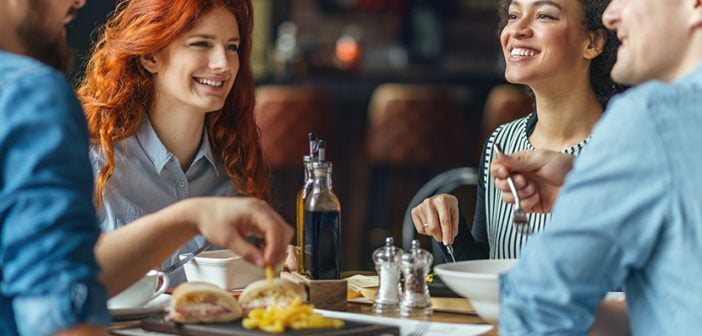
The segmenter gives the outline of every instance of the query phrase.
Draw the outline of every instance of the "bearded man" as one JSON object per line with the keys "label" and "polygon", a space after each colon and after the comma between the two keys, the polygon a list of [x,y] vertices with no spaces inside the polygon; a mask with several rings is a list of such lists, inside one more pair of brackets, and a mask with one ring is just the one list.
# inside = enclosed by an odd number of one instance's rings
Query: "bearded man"
{"label": "bearded man", "polygon": [[[106,300],[135,282],[193,237],[200,234],[216,245],[230,249],[260,267],[280,263],[293,233],[289,225],[264,201],[249,197],[192,197],[140,218],[120,229],[101,235],[93,203],[93,177],[89,158],[87,126],[82,109],[65,75],[71,63],[71,52],[66,42],[65,24],[71,21],[86,0],[1,0],[0,5],[0,146],[0,335],[105,335],[109,317]],[[243,239],[249,234],[259,235],[265,242],[261,249]]]}

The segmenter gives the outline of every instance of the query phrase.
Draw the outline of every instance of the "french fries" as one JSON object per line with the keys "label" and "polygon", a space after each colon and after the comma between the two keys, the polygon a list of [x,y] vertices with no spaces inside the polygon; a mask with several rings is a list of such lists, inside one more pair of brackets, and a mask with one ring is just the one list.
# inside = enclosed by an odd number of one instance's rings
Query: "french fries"
{"label": "french fries", "polygon": [[273,287],[273,271],[271,266],[270,265],[266,265],[268,266],[265,266],[265,271],[266,277],[269,287]]}
{"label": "french fries", "polygon": [[247,329],[259,329],[271,333],[283,333],[287,327],[295,330],[308,329],[331,328],[344,328],[344,321],[335,319],[326,318],[319,314],[313,312],[314,306],[309,304],[301,304],[300,298],[296,298],[291,304],[286,307],[273,306],[266,309],[255,309],[250,312],[247,318],[244,318],[242,325]]}

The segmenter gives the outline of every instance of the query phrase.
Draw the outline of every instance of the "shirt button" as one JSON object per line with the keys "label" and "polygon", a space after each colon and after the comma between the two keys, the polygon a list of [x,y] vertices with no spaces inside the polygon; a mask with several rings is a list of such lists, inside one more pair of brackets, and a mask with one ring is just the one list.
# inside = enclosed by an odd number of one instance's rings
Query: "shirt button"
{"label": "shirt button", "polygon": [[182,188],[185,186],[185,182],[181,180],[181,181],[178,182],[178,186]]}

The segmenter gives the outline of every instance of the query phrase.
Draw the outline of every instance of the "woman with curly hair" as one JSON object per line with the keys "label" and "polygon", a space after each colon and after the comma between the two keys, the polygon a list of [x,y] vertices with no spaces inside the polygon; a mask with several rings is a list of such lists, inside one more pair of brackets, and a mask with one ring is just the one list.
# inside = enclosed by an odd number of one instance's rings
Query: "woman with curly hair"
{"label": "woman with curly hair", "polygon": [[[138,218],[186,198],[201,196],[226,196],[243,195],[265,199],[267,176],[262,158],[258,129],[254,119],[254,88],[250,64],[252,41],[253,11],[251,0],[126,0],[121,2],[106,24],[88,62],[85,76],[77,92],[86,112],[91,139],[91,157],[96,178],[96,203],[102,230],[115,230]],[[199,235],[187,243],[161,265],[165,270],[176,262],[179,254],[193,252],[206,246],[206,240]],[[185,280],[182,271],[175,269],[170,278],[177,283]]]}
{"label": "woman with curly hair", "polygon": [[494,146],[498,143],[507,154],[528,149],[545,148],[577,156],[587,144],[592,127],[599,119],[610,97],[622,89],[611,80],[610,72],[615,61],[618,44],[616,36],[602,25],[601,17],[610,0],[503,0],[501,4],[500,40],[506,64],[505,77],[511,83],[526,85],[535,102],[534,110],[531,114],[498,127],[487,139],[480,161],[477,198],[472,234],[464,223],[459,224],[458,200],[453,195],[441,194],[427,199],[411,212],[418,233],[432,236],[445,245],[454,244],[456,260],[518,258],[522,247],[528,241],[529,233],[542,231],[551,214],[528,214],[528,230],[519,230],[513,223],[513,206],[500,201],[501,192],[496,188],[488,167],[495,156]]}

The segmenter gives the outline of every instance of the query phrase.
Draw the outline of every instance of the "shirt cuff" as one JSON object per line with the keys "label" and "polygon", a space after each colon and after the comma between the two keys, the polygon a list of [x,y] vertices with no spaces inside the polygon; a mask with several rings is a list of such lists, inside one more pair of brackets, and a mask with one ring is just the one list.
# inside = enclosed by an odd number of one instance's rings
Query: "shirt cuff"
{"label": "shirt cuff", "polygon": [[38,296],[24,297],[16,297],[13,301],[13,308],[16,322],[19,333],[23,335],[49,335],[82,324],[91,324],[99,326],[107,326],[110,322],[110,316],[106,306],[107,295],[104,288],[99,282],[77,282],[62,290]]}
{"label": "shirt cuff", "polygon": [[529,333],[523,328],[524,324],[520,323],[520,317],[518,312],[512,311],[513,307],[508,303],[514,300],[511,286],[507,273],[504,273],[499,276],[499,316],[500,334],[505,335],[529,335]]}

